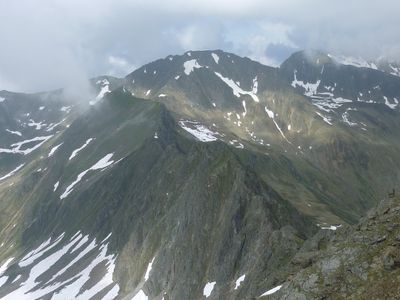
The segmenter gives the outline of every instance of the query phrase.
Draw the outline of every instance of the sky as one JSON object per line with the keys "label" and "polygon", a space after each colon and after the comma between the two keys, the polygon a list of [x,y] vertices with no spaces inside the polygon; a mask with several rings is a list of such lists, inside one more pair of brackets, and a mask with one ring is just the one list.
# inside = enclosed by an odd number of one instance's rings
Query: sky
{"label": "sky", "polygon": [[268,65],[277,66],[293,52],[305,49],[316,49],[335,53],[372,59],[383,56],[396,60],[400,59],[400,25],[398,17],[400,1],[395,0],[200,0],[25,0],[0,0],[0,90],[31,92],[76,85],[88,78],[100,75],[124,76],[144,64],[171,54],[180,54],[189,50],[221,49],[254,59]]}

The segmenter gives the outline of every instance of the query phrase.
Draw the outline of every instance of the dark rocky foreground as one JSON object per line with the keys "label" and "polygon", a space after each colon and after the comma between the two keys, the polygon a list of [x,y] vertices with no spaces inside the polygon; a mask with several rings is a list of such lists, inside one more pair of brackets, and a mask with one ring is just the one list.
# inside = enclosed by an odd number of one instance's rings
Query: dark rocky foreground
{"label": "dark rocky foreground", "polygon": [[321,231],[312,238],[304,243],[303,247],[294,257],[291,263],[293,268],[287,280],[279,291],[264,299],[372,299],[400,299],[400,197],[383,201],[356,225],[343,227],[335,231]]}

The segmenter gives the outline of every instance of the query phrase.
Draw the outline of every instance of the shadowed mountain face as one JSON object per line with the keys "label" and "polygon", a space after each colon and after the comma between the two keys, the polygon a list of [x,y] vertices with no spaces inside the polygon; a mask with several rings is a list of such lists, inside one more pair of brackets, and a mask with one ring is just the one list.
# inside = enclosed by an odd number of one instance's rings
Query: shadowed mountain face
{"label": "shadowed mountain face", "polygon": [[254,299],[285,280],[292,269],[291,261],[303,244],[321,228],[336,229],[339,224],[354,223],[399,181],[399,120],[400,78],[383,70],[340,64],[337,58],[317,52],[293,54],[280,68],[273,68],[219,50],[188,52],[180,56],[170,56],[141,67],[124,78],[100,77],[92,80],[93,98],[74,101],[63,90],[31,95],[0,91],[0,299]]}

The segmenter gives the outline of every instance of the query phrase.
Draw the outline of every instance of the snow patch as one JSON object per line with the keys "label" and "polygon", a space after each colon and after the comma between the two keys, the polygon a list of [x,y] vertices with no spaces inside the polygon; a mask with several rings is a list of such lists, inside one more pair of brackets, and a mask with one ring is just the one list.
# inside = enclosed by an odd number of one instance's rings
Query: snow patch
{"label": "snow patch", "polygon": [[0,276],[4,275],[3,274],[7,269],[9,265],[14,259],[14,257],[12,257],[8,259],[0,266]]}
{"label": "snow patch", "polygon": [[335,231],[342,226],[341,224],[337,225],[323,226],[319,224],[316,225],[318,226],[323,230],[330,230]]}
{"label": "snow patch", "polygon": [[[78,279],[55,294],[52,299],[78,299],[82,300],[86,299],[90,299],[99,292],[105,288],[113,283],[113,275],[115,268],[115,256],[111,254],[107,256],[108,245],[102,245],[100,248],[100,252],[92,262],[82,271],[76,276]],[[86,290],[82,293],[81,292],[82,287],[90,280],[90,275],[94,268],[99,264],[105,261],[107,270],[106,274],[93,286],[90,289]],[[113,292],[112,294],[117,296],[119,291],[119,286],[116,284],[113,288]],[[70,297],[65,297],[68,295]]]}
{"label": "snow patch", "polygon": [[242,95],[249,95],[255,102],[259,102],[259,99],[257,95],[256,95],[258,87],[258,83],[257,81],[253,82],[253,84],[252,91],[247,91],[243,90],[240,86],[237,85],[234,80],[225,77],[219,73],[218,72],[214,72],[220,79],[232,89],[233,93],[236,97],[240,97]]}
{"label": "snow patch", "polygon": [[54,184],[53,191],[54,193],[57,189],[59,185],[59,181],[58,181]]}
{"label": "snow patch", "polygon": [[349,103],[353,102],[353,100],[340,97],[335,98],[334,99],[333,94],[327,93],[320,93],[317,95],[311,96],[312,102],[313,105],[326,112],[332,112],[336,109],[340,107],[345,103]]}
{"label": "snow patch", "polygon": [[151,270],[152,270],[152,266],[155,259],[155,257],[154,257],[149,264],[146,270],[144,277],[145,281],[147,281],[149,279]]}
{"label": "snow patch", "polygon": [[111,92],[109,87],[110,83],[107,79],[103,79],[103,80],[97,82],[96,84],[101,84],[102,86],[99,93],[98,94],[95,99],[89,102],[90,105],[94,105],[102,99],[103,99],[106,94]]}
{"label": "snow patch", "polygon": [[258,297],[261,297],[273,294],[281,289],[282,285],[278,285],[280,286],[274,287],[274,288],[267,291]]}
{"label": "snow patch", "polygon": [[105,300],[114,299],[118,296],[119,292],[119,288],[120,289],[118,284],[115,284],[113,288],[102,298]]}
{"label": "snow patch", "polygon": [[[61,241],[64,235],[62,235],[51,244],[51,238],[29,254],[30,255],[41,254],[29,264],[35,263],[31,268],[28,275],[17,289],[12,291],[3,298],[7,300],[18,299],[26,300],[43,298],[45,295],[52,294],[51,299],[90,299],[95,295],[107,287],[114,285],[103,299],[113,299],[118,296],[119,288],[118,284],[114,283],[112,278],[115,267],[115,256],[112,254],[107,255],[108,244],[98,246],[95,239],[72,259],[68,264],[54,275],[50,280],[44,281],[39,278],[51,267],[65,261],[65,255],[72,255],[71,248],[82,238],[82,234],[77,233],[69,242],[43,259],[43,253],[46,253]],[[92,253],[97,247],[99,252],[95,257],[83,270],[66,280],[57,280],[59,276],[64,275],[73,266],[78,263],[86,263],[82,258],[87,256],[88,253]],[[88,288],[88,282],[94,278],[91,275],[96,267],[103,263],[106,268],[106,274],[95,282]],[[27,266],[27,264],[23,264],[21,259],[20,266]],[[89,289],[83,291],[83,286]]]}
{"label": "snow patch", "polygon": [[242,114],[243,117],[245,117],[247,113],[246,104],[246,103],[243,99],[242,104],[244,111]]}
{"label": "snow patch", "polygon": [[63,142],[53,147],[50,151],[48,155],[48,157],[50,157],[54,155],[54,154],[57,150],[63,143]]}
{"label": "snow patch", "polygon": [[[29,154],[38,148],[53,136],[54,135],[49,135],[51,136],[45,136],[37,137],[27,140],[22,141],[11,145],[11,149],[0,148],[0,153],[13,153],[26,155]],[[30,148],[24,150],[21,150],[21,147],[25,144],[29,143],[39,141],[41,142]]]}
{"label": "snow patch", "polygon": [[[54,275],[52,276],[51,281],[52,281],[58,277],[63,274],[71,267],[83,257],[92,250],[96,248],[96,243],[94,239],[88,246],[84,249],[71,261],[63,268]],[[78,245],[82,246],[81,242],[83,241],[85,242],[88,240],[84,239],[88,236],[83,237],[85,238],[80,239],[82,240],[71,250],[71,254],[72,253],[76,250]]]}
{"label": "snow patch", "polygon": [[400,68],[392,65],[391,63],[389,66],[392,70],[393,71],[389,74],[396,76],[399,76],[400,78]]}
{"label": "snow patch", "polygon": [[77,154],[87,146],[88,146],[89,143],[93,140],[94,140],[94,138],[90,138],[88,139],[87,139],[85,143],[80,147],[74,150],[69,158],[69,160],[73,159]]}
{"label": "snow patch", "polygon": [[203,290],[203,297],[204,295],[207,299],[210,296],[213,290],[216,283],[217,282],[207,282]]}
{"label": "snow patch", "polygon": [[30,265],[37,260],[45,253],[53,248],[59,243],[60,243],[64,236],[64,234],[62,234],[54,240],[52,244],[51,242],[51,238],[44,242],[38,247],[24,256],[20,261],[19,264],[20,267],[25,267]]}
{"label": "snow patch", "polygon": [[291,144],[291,142],[287,139],[279,125],[277,123],[275,119],[275,115],[273,111],[268,109],[266,105],[265,107],[265,110],[269,118],[272,119],[273,122],[277,129],[281,135],[287,142]]}
{"label": "snow patch", "polygon": [[36,130],[41,130],[43,126],[44,127],[48,125],[46,124],[45,124],[42,122],[35,122],[34,120],[30,119],[28,124],[26,124],[30,127],[35,127]]}
{"label": "snow patch", "polygon": [[273,119],[274,117],[274,112],[270,110],[265,106],[265,112],[266,110],[268,117],[269,115],[269,118]]}
{"label": "snow patch", "polygon": [[102,169],[107,167],[113,163],[115,161],[111,160],[110,160],[113,155],[113,153],[109,153],[111,154],[108,154],[98,161],[98,162],[88,169],[82,172],[77,176],[76,180],[69,185],[64,192],[60,197],[60,199],[64,199],[65,198],[72,192],[75,185],[81,181],[81,180],[89,171]]}
{"label": "snow patch", "polygon": [[144,290],[140,290],[132,299],[133,300],[148,300],[148,299],[147,295],[142,291]]}
{"label": "snow patch", "polygon": [[385,105],[392,109],[395,109],[397,107],[398,103],[398,101],[393,104],[389,102],[387,97],[385,96],[383,96],[385,101]]}
{"label": "snow patch", "polygon": [[56,123],[53,123],[49,124],[48,128],[45,130],[48,132],[52,131],[56,127],[62,123],[67,119],[66,118],[62,119],[60,122]]}
{"label": "snow patch", "polygon": [[351,122],[349,119],[349,109],[347,109],[342,115],[342,119],[344,123],[348,124],[350,126],[357,126],[358,124],[354,122]]}
{"label": "snow patch", "polygon": [[253,79],[253,83],[252,92],[253,94],[257,94],[258,92],[258,78],[257,76]]}
{"label": "snow patch", "polygon": [[317,82],[315,83],[308,83],[301,81],[297,79],[297,70],[294,70],[294,79],[291,84],[294,88],[299,87],[301,87],[305,90],[304,95],[311,97],[312,96],[316,94],[321,81],[322,80],[317,80]]}
{"label": "snow patch", "polygon": [[1,181],[7,178],[12,176],[25,165],[23,164],[20,165],[13,170],[7,174],[1,177],[0,176],[0,181]]}
{"label": "snow patch", "polygon": [[328,124],[332,126],[333,125],[330,118],[327,117],[318,112],[315,113],[323,119],[323,121],[324,121]]}
{"label": "snow patch", "polygon": [[20,136],[22,136],[22,133],[18,131],[14,131],[7,129],[6,130],[8,133]]}
{"label": "snow patch", "polygon": [[214,60],[217,65],[219,63],[219,59],[220,59],[218,55],[214,53],[211,54],[213,59],[214,59]]}
{"label": "snow patch", "polygon": [[220,135],[216,132],[213,132],[203,125],[195,121],[180,120],[179,123],[180,127],[187,131],[188,132],[199,140],[203,142],[209,142],[216,141],[218,138],[215,136]]}
{"label": "snow patch", "polygon": [[[89,235],[87,235],[83,237],[79,242],[71,251],[71,253],[75,252],[77,250],[81,247],[88,241],[89,241]],[[79,252],[81,253],[84,251]]]}
{"label": "snow patch", "polygon": [[378,69],[375,63],[369,62],[364,59],[360,57],[351,57],[340,55],[336,55],[328,54],[328,57],[332,58],[334,60],[338,63],[344,65],[348,65],[360,68],[360,67],[369,68],[377,70]]}
{"label": "snow patch", "polygon": [[241,276],[236,280],[235,285],[235,286],[234,290],[238,289],[243,281],[245,280],[245,274]]}
{"label": "snow patch", "polygon": [[200,68],[203,66],[200,66],[196,59],[192,59],[192,60],[187,61],[183,64],[184,68],[184,72],[186,75],[190,75],[194,70],[196,68]]}
{"label": "snow patch", "polygon": [[[112,233],[111,231],[101,242],[102,245],[104,243],[111,237]],[[119,162],[121,160],[120,158]],[[116,164],[118,162],[117,160]]]}

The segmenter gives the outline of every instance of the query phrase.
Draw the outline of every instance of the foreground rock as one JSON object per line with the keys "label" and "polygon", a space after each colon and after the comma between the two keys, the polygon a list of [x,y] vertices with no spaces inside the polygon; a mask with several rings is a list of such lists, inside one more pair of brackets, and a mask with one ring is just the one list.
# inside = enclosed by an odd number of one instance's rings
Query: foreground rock
{"label": "foreground rock", "polygon": [[344,227],[326,234],[320,233],[306,243],[292,261],[294,271],[298,265],[305,267],[288,278],[279,291],[264,298],[268,299],[398,299],[400,295],[400,199],[382,201],[378,207],[374,209],[356,225]]}

